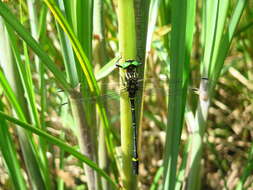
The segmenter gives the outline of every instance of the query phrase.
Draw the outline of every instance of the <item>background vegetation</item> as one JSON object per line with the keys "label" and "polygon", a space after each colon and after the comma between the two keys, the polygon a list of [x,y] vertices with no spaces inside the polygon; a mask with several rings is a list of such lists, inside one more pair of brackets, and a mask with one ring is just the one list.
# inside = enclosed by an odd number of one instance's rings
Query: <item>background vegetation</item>
{"label": "background vegetation", "polygon": [[[208,0],[204,1],[188,0],[179,1],[175,0],[70,0],[6,0],[0,2],[0,94],[0,189],[42,189],[81,189],[98,190],[125,189],[129,190],[140,189],[186,189],[190,190],[205,189],[253,189],[252,163],[253,159],[252,130],[253,104],[252,99],[253,81],[253,41],[252,37],[253,15],[253,5],[251,1],[243,0]],[[131,113],[127,93],[117,93],[124,88],[124,71],[116,68],[115,64],[130,59],[144,63],[138,70],[141,83],[137,98],[137,117],[139,129],[139,148],[140,164],[138,177],[133,174],[131,165],[132,145]]]}

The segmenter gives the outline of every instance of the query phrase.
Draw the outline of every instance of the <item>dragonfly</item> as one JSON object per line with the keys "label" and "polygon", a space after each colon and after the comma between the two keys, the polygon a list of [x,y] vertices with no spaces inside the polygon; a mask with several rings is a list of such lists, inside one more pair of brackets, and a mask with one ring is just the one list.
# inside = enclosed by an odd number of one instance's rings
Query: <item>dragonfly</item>
{"label": "dragonfly", "polygon": [[[147,96],[152,96],[152,91],[167,91],[170,95],[182,93],[184,91],[181,89],[171,91],[170,88],[167,88],[169,81],[165,76],[158,81],[153,78],[148,78],[144,81],[143,79],[139,79],[137,69],[142,64],[134,60],[128,60],[122,63],[117,63],[116,66],[120,68],[125,70],[125,84],[121,85],[117,82],[113,83],[100,84],[101,88],[108,88],[106,89],[114,88],[111,93],[107,93],[94,97],[85,97],[80,99],[80,101],[88,102],[97,101],[98,99],[102,100],[106,100],[112,98],[119,98],[122,93],[127,93],[129,99],[132,117],[132,123],[131,121],[132,129],[132,139],[133,143],[132,152],[132,163],[133,173],[138,176],[139,170],[139,162],[137,146],[138,138],[137,140],[138,134],[137,135],[138,129],[136,115],[136,100],[139,98],[138,95],[140,91],[144,91],[144,96],[149,95]],[[196,94],[198,93],[198,89],[189,87],[190,90]],[[182,81],[173,81],[175,82],[170,82],[170,84],[175,85]],[[208,81],[208,78],[202,78],[202,80]],[[123,86],[123,87],[119,89],[118,86]],[[158,88],[154,86],[161,86]],[[141,87],[144,86],[144,89]]]}
{"label": "dragonfly", "polygon": [[130,101],[132,117],[132,121],[133,139],[133,146],[132,163],[133,171],[135,175],[138,175],[139,161],[137,147],[137,126],[135,108],[135,97],[138,90],[138,77],[137,66],[138,68],[141,64],[141,63],[134,60],[128,60],[125,62],[115,65],[122,69],[126,70],[125,78],[126,84],[126,86],[125,84],[127,90],[129,99]]}

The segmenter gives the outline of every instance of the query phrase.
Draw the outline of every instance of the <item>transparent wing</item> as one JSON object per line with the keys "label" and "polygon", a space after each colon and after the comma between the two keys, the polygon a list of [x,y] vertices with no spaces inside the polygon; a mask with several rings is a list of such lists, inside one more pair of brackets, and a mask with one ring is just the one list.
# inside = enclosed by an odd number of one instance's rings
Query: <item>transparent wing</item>
{"label": "transparent wing", "polygon": [[[139,98],[142,91],[144,99],[146,97],[152,98],[166,96],[170,96],[176,94],[180,95],[179,94],[183,92],[183,89],[178,89],[170,88],[168,82],[168,81],[157,80],[149,79],[147,82],[146,80],[144,85],[142,80],[139,81],[139,87],[136,98],[137,99]],[[91,96],[85,97],[78,99],[79,101],[88,102],[94,102],[100,99],[100,101],[107,101],[111,99],[114,100],[119,100],[120,95],[125,94],[127,94],[127,90],[125,86],[120,88],[120,84],[115,82],[105,86],[105,85],[100,88],[103,89],[103,90],[99,96]],[[192,87],[188,87],[187,91],[193,93],[197,94],[197,89]],[[180,81],[178,81],[170,84],[174,85]]]}

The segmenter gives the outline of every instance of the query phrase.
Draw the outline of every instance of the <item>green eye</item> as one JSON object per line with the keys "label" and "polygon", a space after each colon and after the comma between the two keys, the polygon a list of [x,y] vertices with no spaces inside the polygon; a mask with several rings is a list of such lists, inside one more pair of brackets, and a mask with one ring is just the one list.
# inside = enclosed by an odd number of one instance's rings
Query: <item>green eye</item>
{"label": "green eye", "polygon": [[134,61],[133,60],[132,65],[137,66],[141,65],[141,63],[136,61]]}
{"label": "green eye", "polygon": [[127,60],[126,62],[120,63],[117,65],[123,68],[124,69],[128,68],[130,65],[131,67],[131,65],[136,67],[141,65],[142,63],[139,62],[134,60]]}

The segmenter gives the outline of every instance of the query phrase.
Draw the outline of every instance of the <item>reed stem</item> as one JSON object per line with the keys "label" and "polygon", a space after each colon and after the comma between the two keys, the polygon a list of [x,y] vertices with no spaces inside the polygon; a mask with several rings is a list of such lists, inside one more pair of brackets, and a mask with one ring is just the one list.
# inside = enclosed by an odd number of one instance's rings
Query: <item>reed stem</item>
{"label": "reed stem", "polygon": [[[128,190],[132,190],[136,189],[136,177],[133,173],[132,168],[132,160],[131,162],[133,144],[132,143],[132,136],[131,117],[130,104],[129,100],[128,95],[124,93],[120,98],[120,104],[121,136],[122,161],[121,178],[122,176],[123,184],[124,188]],[[136,37],[135,24],[134,1],[132,0],[118,0],[118,11],[119,33],[119,44],[120,54],[122,58],[121,62],[122,61],[131,60],[136,60]],[[120,69],[121,84],[122,86],[125,79],[125,73],[123,69]]]}

